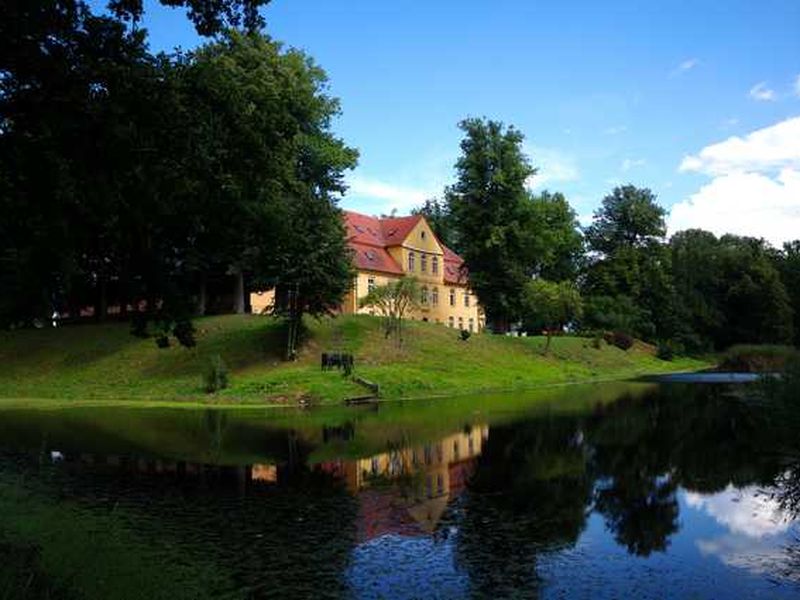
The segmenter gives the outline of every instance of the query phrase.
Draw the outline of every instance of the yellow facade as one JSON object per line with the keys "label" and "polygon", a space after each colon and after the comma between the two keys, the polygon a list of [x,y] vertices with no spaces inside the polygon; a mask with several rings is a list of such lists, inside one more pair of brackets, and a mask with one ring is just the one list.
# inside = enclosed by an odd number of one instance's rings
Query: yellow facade
{"label": "yellow facade", "polygon": [[[405,275],[413,276],[418,279],[421,290],[420,306],[410,313],[409,318],[438,323],[451,327],[477,332],[483,329],[485,322],[483,313],[474,294],[465,283],[445,282],[445,268],[444,251],[427,223],[423,217],[400,244],[387,248],[388,252],[401,267]],[[368,294],[371,287],[383,285],[402,276],[359,269],[352,291],[348,295],[343,306],[343,313],[374,314],[374,309],[357,307],[359,300]]]}

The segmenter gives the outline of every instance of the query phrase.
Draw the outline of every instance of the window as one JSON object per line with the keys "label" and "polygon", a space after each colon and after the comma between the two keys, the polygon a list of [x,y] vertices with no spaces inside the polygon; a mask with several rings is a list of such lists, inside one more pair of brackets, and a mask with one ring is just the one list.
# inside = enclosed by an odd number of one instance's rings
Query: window
{"label": "window", "polygon": [[371,460],[371,471],[373,475],[377,475],[378,474],[379,466],[378,458],[374,456]]}
{"label": "window", "polygon": [[438,256],[434,255],[431,260],[431,270],[432,274],[438,274],[439,266],[439,261]]}
{"label": "window", "polygon": [[376,285],[375,278],[373,277],[368,277],[367,283],[367,287],[368,293],[373,291],[375,289]]}
{"label": "window", "polygon": [[420,291],[421,297],[421,303],[427,306],[429,298],[428,288],[425,286],[423,286]]}
{"label": "window", "polygon": [[448,327],[452,328],[455,326],[454,317],[452,316],[451,315],[448,319]]}
{"label": "window", "polygon": [[415,268],[415,256],[414,252],[409,252],[408,257],[408,271],[410,272],[414,272]]}
{"label": "window", "polygon": [[444,481],[443,477],[441,474],[437,475],[437,494],[441,495],[442,494],[444,493]]}
{"label": "window", "polygon": [[450,307],[451,306],[455,306],[456,304],[456,294],[455,289],[451,288],[449,292]]}
{"label": "window", "polygon": [[420,233],[420,238],[423,240],[427,239],[426,238],[426,233],[423,229]]}
{"label": "window", "polygon": [[468,323],[468,328],[470,332],[473,332],[474,330],[474,320],[473,318],[469,318]]}
{"label": "window", "polygon": [[464,305],[465,307],[469,307],[470,305],[470,296],[468,291],[465,291],[464,294]]}
{"label": "window", "polygon": [[464,330],[463,317],[459,317],[458,320],[458,326],[460,330]]}
{"label": "window", "polygon": [[453,452],[454,460],[459,460],[460,448],[458,439],[453,442]]}
{"label": "window", "polygon": [[420,257],[420,269],[423,273],[427,272],[427,254],[421,252]]}
{"label": "window", "polygon": [[433,286],[432,291],[432,305],[434,306],[438,306],[439,297],[438,288]]}

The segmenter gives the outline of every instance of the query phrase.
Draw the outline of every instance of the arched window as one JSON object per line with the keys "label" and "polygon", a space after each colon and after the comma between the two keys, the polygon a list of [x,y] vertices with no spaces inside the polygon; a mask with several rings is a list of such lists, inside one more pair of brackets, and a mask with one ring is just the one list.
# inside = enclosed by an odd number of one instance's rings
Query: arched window
{"label": "arched window", "polygon": [[464,295],[464,305],[465,307],[469,307],[470,305],[470,297],[469,292],[465,290]]}
{"label": "arched window", "polygon": [[449,294],[449,298],[450,306],[455,306],[456,304],[456,293],[454,288],[450,288]]}
{"label": "arched window", "polygon": [[428,302],[428,288],[424,286],[421,289],[421,303],[423,304],[427,304]]}
{"label": "arched window", "polygon": [[438,288],[433,286],[432,291],[432,305],[434,306],[438,306],[439,296]]}
{"label": "arched window", "polygon": [[408,257],[408,271],[410,272],[414,272],[415,268],[415,256],[414,252],[409,252]]}
{"label": "arched window", "polygon": [[423,273],[427,272],[427,254],[421,252],[420,256],[420,260],[421,272]]}
{"label": "arched window", "polygon": [[431,262],[431,270],[432,274],[438,274],[439,268],[439,261],[438,256],[433,255]]}
{"label": "arched window", "polygon": [[450,328],[454,328],[455,324],[454,317],[452,316],[451,315],[448,319],[448,325]]}

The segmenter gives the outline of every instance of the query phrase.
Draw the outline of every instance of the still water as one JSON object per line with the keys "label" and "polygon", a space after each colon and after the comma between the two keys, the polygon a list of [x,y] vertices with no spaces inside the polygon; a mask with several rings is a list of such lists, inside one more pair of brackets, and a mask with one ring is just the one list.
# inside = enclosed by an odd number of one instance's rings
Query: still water
{"label": "still water", "polygon": [[225,410],[92,408],[0,411],[0,598],[466,598],[800,598],[800,448],[750,398],[747,386],[664,384],[610,384],[601,386],[559,388],[532,393],[314,410]]}

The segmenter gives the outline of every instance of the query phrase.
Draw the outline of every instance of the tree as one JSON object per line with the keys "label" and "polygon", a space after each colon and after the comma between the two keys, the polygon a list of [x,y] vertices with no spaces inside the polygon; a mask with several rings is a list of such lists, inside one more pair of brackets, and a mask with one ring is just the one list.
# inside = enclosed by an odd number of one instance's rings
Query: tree
{"label": "tree", "polygon": [[531,276],[530,245],[525,236],[531,213],[525,186],[528,178],[536,172],[522,150],[523,135],[512,126],[507,128],[500,122],[475,118],[462,121],[459,125],[465,136],[461,143],[461,155],[456,164],[457,182],[445,192],[459,246],[469,274],[470,282],[487,314],[487,320],[496,331],[507,330],[511,322],[520,316],[523,285]]}
{"label": "tree", "polygon": [[595,212],[593,224],[587,228],[585,233],[590,249],[595,252],[607,256],[613,254],[621,248],[640,248],[662,240],[666,236],[665,210],[657,204],[655,195],[648,188],[637,188],[631,184],[614,188],[611,194],[603,199],[601,208]]}
{"label": "tree", "polygon": [[374,287],[368,294],[360,299],[359,307],[370,307],[379,311],[384,319],[384,332],[386,338],[394,334],[397,345],[401,345],[403,340],[402,325],[409,312],[419,305],[420,290],[417,278],[406,276],[397,280],[391,281],[384,285]]}
{"label": "tree", "polygon": [[[673,338],[679,327],[675,291],[671,279],[670,256],[663,243],[666,230],[665,218],[666,211],[656,203],[655,195],[648,189],[641,189],[628,185],[614,189],[603,201],[601,208],[595,212],[593,224],[587,228],[585,234],[590,252],[590,262],[583,278],[583,294],[588,297],[606,297],[625,305],[632,303],[636,311],[628,311],[631,329],[626,332],[649,340]],[[588,311],[590,325],[600,327],[605,319],[595,311],[602,303],[591,302],[594,310]]]}
{"label": "tree", "polygon": [[557,283],[539,279],[535,279],[526,284],[524,294],[524,304],[526,311],[526,316],[532,323],[539,324],[544,328],[547,340],[544,352],[549,352],[553,332],[562,330],[565,325],[580,318],[582,314],[582,305],[579,291],[574,283],[566,281]]}
{"label": "tree", "polygon": [[699,230],[690,230],[676,234],[670,241],[674,281],[683,315],[690,331],[703,343],[721,348],[737,343],[786,343],[793,339],[793,319],[791,301],[775,261],[775,252],[763,240],[727,235],[717,239],[712,233]]}
{"label": "tree", "polygon": [[795,322],[795,331],[794,344],[800,348],[800,240],[795,240],[784,244],[781,252],[777,253],[776,265],[780,274],[782,282],[789,296],[793,310]]}
{"label": "tree", "polygon": [[551,281],[575,281],[583,258],[583,240],[576,214],[563,194],[544,191],[540,194],[532,196],[531,201],[530,233],[533,246],[531,252],[535,260],[534,273],[538,276]]}

